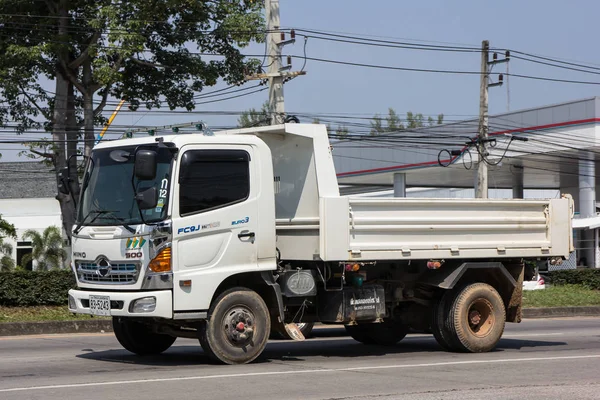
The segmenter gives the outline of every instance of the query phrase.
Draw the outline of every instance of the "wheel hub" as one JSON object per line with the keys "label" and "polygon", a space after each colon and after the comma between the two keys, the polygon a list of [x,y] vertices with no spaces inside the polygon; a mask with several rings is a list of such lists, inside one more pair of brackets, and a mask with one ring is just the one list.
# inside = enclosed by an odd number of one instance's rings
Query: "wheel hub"
{"label": "wheel hub", "polygon": [[481,316],[480,312],[476,311],[471,311],[469,318],[472,325],[478,325],[481,321]]}
{"label": "wheel hub", "polygon": [[223,324],[223,330],[229,342],[239,347],[243,347],[251,343],[254,332],[254,315],[247,309],[238,307],[231,310],[224,319]]}
{"label": "wheel hub", "polygon": [[485,337],[490,333],[495,325],[494,309],[491,303],[487,299],[481,298],[475,301],[470,305],[468,315],[467,317],[470,330],[476,337]]}

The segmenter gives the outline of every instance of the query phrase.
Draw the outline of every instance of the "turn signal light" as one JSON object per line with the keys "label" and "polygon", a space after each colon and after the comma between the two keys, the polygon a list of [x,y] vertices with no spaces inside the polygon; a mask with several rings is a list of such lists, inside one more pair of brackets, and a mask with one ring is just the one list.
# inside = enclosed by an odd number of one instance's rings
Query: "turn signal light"
{"label": "turn signal light", "polygon": [[441,267],[442,263],[439,261],[429,261],[427,264],[427,268],[430,269],[438,269]]}
{"label": "turn signal light", "polygon": [[149,266],[150,271],[158,273],[171,272],[171,247],[166,247],[158,253],[154,259],[150,261]]}
{"label": "turn signal light", "polygon": [[345,271],[351,272],[355,272],[361,269],[359,264],[346,264],[345,269]]}

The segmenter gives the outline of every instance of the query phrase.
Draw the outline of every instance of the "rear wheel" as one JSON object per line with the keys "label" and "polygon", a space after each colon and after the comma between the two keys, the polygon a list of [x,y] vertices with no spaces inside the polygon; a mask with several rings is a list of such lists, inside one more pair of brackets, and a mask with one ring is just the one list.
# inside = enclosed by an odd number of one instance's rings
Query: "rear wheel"
{"label": "rear wheel", "polygon": [[451,336],[445,326],[445,316],[447,315],[448,299],[453,297],[453,293],[447,290],[434,305],[433,308],[431,324],[431,329],[434,337],[439,345],[447,351],[452,351],[456,348],[453,346]]}
{"label": "rear wheel", "polygon": [[244,288],[234,288],[226,291],[219,296],[212,307],[210,320],[205,323],[199,334],[200,344],[208,355],[215,360],[227,364],[239,364],[248,363],[256,359],[262,352],[266,346],[270,331],[270,320],[269,311],[263,299],[254,291]]}
{"label": "rear wheel", "polygon": [[117,317],[113,317],[112,325],[115,336],[121,345],[127,350],[138,355],[152,355],[159,354],[165,351],[175,342],[176,338],[172,336],[153,332],[151,326],[127,318]]}
{"label": "rear wheel", "polygon": [[503,333],[506,319],[504,303],[498,292],[490,285],[483,283],[475,283],[467,285],[453,293],[448,299],[449,303],[445,309],[444,325],[443,332],[448,332],[451,350],[466,352],[487,352],[495,348]]}
{"label": "rear wheel", "polygon": [[361,343],[366,344],[373,344],[373,340],[370,336],[370,324],[359,324],[357,325],[345,325],[345,328],[348,334],[355,340]]}
{"label": "rear wheel", "polygon": [[347,325],[346,329],[352,338],[364,344],[371,344],[385,346],[393,346],[402,340],[408,334],[408,327],[399,321],[392,320],[379,323],[375,323],[352,325]]}

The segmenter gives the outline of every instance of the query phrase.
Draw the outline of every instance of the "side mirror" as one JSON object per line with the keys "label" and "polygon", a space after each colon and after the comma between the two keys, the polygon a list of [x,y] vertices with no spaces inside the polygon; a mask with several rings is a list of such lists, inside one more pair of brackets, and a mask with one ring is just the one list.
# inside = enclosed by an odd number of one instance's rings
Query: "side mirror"
{"label": "side mirror", "polygon": [[137,203],[140,210],[146,210],[151,209],[156,207],[158,202],[158,191],[155,187],[150,187],[136,194],[136,199]]}
{"label": "side mirror", "polygon": [[138,151],[135,155],[134,173],[136,178],[139,180],[152,180],[156,177],[157,163],[157,153],[152,150],[145,150],[143,149]]}
{"label": "side mirror", "polygon": [[70,193],[69,176],[69,169],[68,167],[64,167],[59,170],[57,175],[58,177],[58,188],[59,192],[66,195]]}

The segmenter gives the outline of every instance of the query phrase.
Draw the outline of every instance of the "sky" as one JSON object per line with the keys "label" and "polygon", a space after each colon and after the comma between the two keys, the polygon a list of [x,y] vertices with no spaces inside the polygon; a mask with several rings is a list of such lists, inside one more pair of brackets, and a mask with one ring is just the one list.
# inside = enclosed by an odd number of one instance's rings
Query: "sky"
{"label": "sky", "polygon": [[[502,1],[446,0],[414,1],[384,0],[280,0],[281,23],[283,28],[301,28],[398,41],[480,47],[482,40],[489,40],[492,48],[510,49],[600,67],[600,56],[594,32],[600,10],[600,2],[596,0],[508,0]],[[443,112],[446,122],[477,116],[479,103],[479,76],[385,70],[324,63],[308,60],[305,67],[307,74],[286,83],[284,88],[286,113],[343,113],[364,115],[385,114],[391,106],[403,117],[408,110],[434,116]],[[372,47],[325,41],[309,38],[306,47],[307,57],[399,67],[469,71],[480,71],[480,54]],[[600,95],[600,85],[558,83],[511,77],[502,87],[489,88],[489,114],[535,107]],[[142,108],[136,112],[122,111],[113,122],[115,126],[157,126],[202,120],[210,126],[234,126],[238,117],[179,113],[175,114],[149,112]],[[554,68],[513,58],[509,64],[510,73],[564,79],[600,82],[600,70],[593,74]],[[225,101],[199,105],[196,111],[240,111],[259,107],[267,98],[267,90],[259,93]],[[296,43],[285,47],[282,54],[303,56],[304,38],[298,37]],[[2,161],[25,160],[9,145],[1,145]],[[247,54],[264,54],[264,44],[254,44],[242,51]],[[494,66],[493,74],[506,72],[506,63]],[[295,57],[292,70],[300,70],[303,60]],[[222,83],[208,91],[227,87]],[[112,108],[107,106],[106,116],[110,115]],[[302,118],[300,122],[313,122]],[[249,82],[246,87],[257,83]]]}

